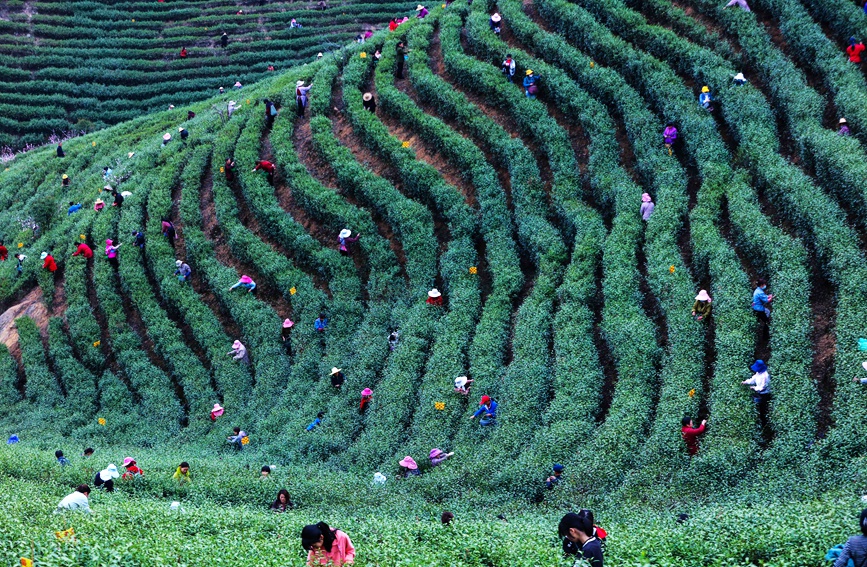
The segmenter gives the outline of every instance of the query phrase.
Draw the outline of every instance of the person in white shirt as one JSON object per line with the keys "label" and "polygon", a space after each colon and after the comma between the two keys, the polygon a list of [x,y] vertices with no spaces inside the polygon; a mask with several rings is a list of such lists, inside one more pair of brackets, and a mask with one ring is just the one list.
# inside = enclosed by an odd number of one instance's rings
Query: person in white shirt
{"label": "person in white shirt", "polygon": [[88,498],[90,493],[90,488],[85,483],[77,487],[76,491],[68,495],[61,500],[56,508],[55,513],[58,513],[65,510],[76,510],[91,514]]}
{"label": "person in white shirt", "polygon": [[770,378],[767,366],[765,362],[757,359],[749,369],[756,373],[749,379],[742,382],[743,385],[749,385],[753,392],[753,401],[758,405],[764,405],[770,400]]}

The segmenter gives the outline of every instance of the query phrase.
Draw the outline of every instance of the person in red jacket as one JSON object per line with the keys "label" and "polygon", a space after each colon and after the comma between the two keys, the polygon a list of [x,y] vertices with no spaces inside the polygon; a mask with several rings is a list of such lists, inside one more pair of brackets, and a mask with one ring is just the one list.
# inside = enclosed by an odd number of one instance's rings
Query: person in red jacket
{"label": "person in red jacket", "polygon": [[186,58],[187,56],[187,51],[185,47],[182,47],[181,51],[180,52],[180,57],[182,58]]}
{"label": "person in red jacket", "polygon": [[50,254],[46,252],[42,252],[40,257],[44,262],[42,268],[50,271],[51,272],[55,272],[57,269],[57,265],[54,259]]}
{"label": "person in red jacket", "polygon": [[6,261],[8,256],[8,250],[5,246],[3,242],[4,241],[0,241],[0,261]]}
{"label": "person in red jacket", "polygon": [[267,178],[268,182],[273,184],[274,178],[274,174],[276,171],[276,166],[272,163],[268,161],[264,160],[259,160],[256,164],[252,171],[256,171],[263,168],[267,173]]}
{"label": "person in red jacket", "polygon": [[92,250],[86,243],[82,242],[83,243],[78,243],[76,250],[72,255],[74,257],[80,255],[87,259],[93,258],[93,254]]}
{"label": "person in red jacket", "polygon": [[692,456],[698,452],[698,436],[705,431],[707,421],[703,420],[698,428],[695,428],[692,420],[689,416],[685,416],[682,420],[682,436],[687,448],[689,455]]}
{"label": "person in red jacket", "polygon": [[849,41],[849,45],[846,50],[849,57],[849,61],[853,63],[860,64],[861,62],[861,53],[865,50],[865,46],[862,41],[858,43],[854,37],[850,37]]}

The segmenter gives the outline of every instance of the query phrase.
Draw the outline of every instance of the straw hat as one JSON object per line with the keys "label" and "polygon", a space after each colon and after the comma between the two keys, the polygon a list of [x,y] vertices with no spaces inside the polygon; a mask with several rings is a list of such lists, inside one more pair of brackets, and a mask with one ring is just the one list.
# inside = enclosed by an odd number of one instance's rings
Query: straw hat
{"label": "straw hat", "polygon": [[706,290],[701,290],[695,298],[696,300],[701,301],[711,301],[711,299]]}
{"label": "straw hat", "polygon": [[68,179],[68,175],[67,174],[63,174],[62,177],[63,181],[64,180]]}
{"label": "straw hat", "polygon": [[104,202],[103,200],[98,198],[97,200],[96,198],[95,204],[103,204],[104,206]]}
{"label": "straw hat", "polygon": [[431,298],[436,298],[441,297],[441,292],[435,288],[433,288],[428,292],[428,296]]}
{"label": "straw hat", "polygon": [[136,464],[136,461],[131,457],[126,457],[123,462],[123,467],[128,467]]}
{"label": "straw hat", "polygon": [[369,92],[365,93],[364,93],[362,98],[363,98],[364,101],[370,101],[373,97],[373,95]]}
{"label": "straw hat", "polygon": [[494,13],[491,17],[491,20],[496,23],[500,22],[502,18],[501,17],[498,13]]}
{"label": "straw hat", "polygon": [[169,133],[165,133],[163,136],[163,140],[166,141],[172,140],[171,139],[171,134]]}
{"label": "straw hat", "polygon": [[48,253],[43,251],[40,256],[41,261],[42,260],[44,260],[48,257]]}
{"label": "straw hat", "polygon": [[296,83],[296,87],[300,87],[304,85],[304,81],[302,80],[298,80]]}
{"label": "straw hat", "polygon": [[361,393],[362,396],[371,396],[373,392],[372,391],[370,388],[364,388]]}
{"label": "straw hat", "polygon": [[290,328],[294,326],[294,322],[287,318],[283,321],[282,326],[284,328]]}
{"label": "straw hat", "polygon": [[215,403],[213,407],[212,412],[215,416],[219,416],[223,415],[224,411],[224,409],[219,403]]}
{"label": "straw hat", "polygon": [[400,465],[409,469],[414,470],[418,469],[418,465],[411,456],[407,456],[399,462]]}
{"label": "straw hat", "polygon": [[709,87],[705,86],[704,85],[701,89],[701,92],[704,93],[709,93]]}
{"label": "straw hat", "polygon": [[341,372],[341,369],[336,367],[332,367],[331,371],[329,374],[329,376],[331,376]]}
{"label": "straw hat", "polygon": [[847,122],[845,118],[840,118],[839,120],[839,124],[846,124]]}
{"label": "straw hat", "polygon": [[120,476],[118,471],[116,465],[110,463],[106,468],[99,472],[99,476],[102,481],[107,481],[112,479],[116,479]]}
{"label": "straw hat", "polygon": [[341,230],[339,234],[339,238],[347,238],[351,236],[351,230],[345,228]]}
{"label": "straw hat", "polygon": [[416,11],[420,11],[424,9],[424,6],[420,4],[419,4],[416,9]]}
{"label": "straw hat", "polygon": [[650,202],[652,201],[651,197],[647,193],[643,193],[641,198],[642,202]]}

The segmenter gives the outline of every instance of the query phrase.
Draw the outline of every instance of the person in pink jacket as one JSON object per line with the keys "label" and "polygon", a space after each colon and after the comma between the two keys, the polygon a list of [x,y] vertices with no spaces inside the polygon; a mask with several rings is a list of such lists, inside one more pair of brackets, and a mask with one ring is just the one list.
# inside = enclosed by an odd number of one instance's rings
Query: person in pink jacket
{"label": "person in pink jacket", "polygon": [[335,567],[354,564],[355,549],[349,537],[342,531],[330,528],[326,522],[320,522],[314,525],[307,525],[303,528],[301,533],[302,547],[309,552],[307,560],[308,567],[312,567],[316,565],[327,565]]}

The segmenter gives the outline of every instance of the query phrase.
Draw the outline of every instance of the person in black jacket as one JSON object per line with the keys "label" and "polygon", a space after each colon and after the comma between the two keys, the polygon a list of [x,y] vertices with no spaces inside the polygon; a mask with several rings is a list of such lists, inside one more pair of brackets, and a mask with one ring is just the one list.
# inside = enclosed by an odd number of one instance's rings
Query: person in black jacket
{"label": "person in black jacket", "polygon": [[576,560],[587,562],[592,567],[603,567],[603,553],[600,540],[594,534],[593,521],[589,511],[583,510],[578,513],[569,513],[563,516],[558,526],[558,532],[561,537],[577,546]]}
{"label": "person in black jacket", "polygon": [[220,40],[222,48],[226,49],[228,42],[228,36],[226,32],[223,32]]}
{"label": "person in black jacket", "polygon": [[854,563],[855,567],[863,567],[867,566],[867,509],[861,511],[859,525],[863,535],[850,537],[847,541],[841,553],[835,561],[833,567],[846,567],[850,560]]}

